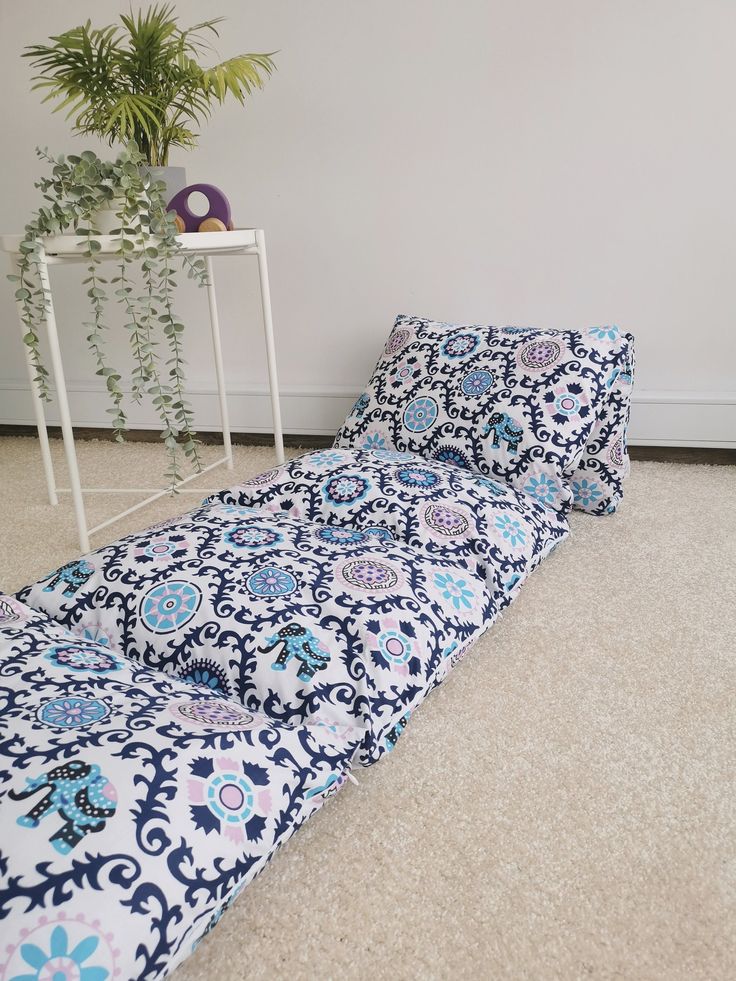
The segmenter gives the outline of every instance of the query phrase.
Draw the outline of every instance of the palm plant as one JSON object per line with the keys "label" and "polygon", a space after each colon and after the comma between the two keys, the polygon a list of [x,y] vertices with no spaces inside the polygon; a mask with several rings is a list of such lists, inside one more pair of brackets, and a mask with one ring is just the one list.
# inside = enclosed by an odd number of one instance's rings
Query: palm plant
{"label": "palm plant", "polygon": [[66,109],[77,133],[98,135],[112,144],[135,142],[150,166],[167,166],[170,147],[194,148],[198,139],[196,130],[230,94],[242,105],[255,88],[261,88],[275,67],[271,54],[241,54],[206,68],[197,59],[211,47],[207,35],[218,36],[217,26],[224,18],[214,18],[185,29],[179,27],[173,3],[152,5],[146,12],[119,16],[122,24],[93,29],[90,21],[49,39],[52,43],[29,46],[23,53],[38,72],[34,77],[34,88],[48,90],[44,101],[58,101],[54,111]]}

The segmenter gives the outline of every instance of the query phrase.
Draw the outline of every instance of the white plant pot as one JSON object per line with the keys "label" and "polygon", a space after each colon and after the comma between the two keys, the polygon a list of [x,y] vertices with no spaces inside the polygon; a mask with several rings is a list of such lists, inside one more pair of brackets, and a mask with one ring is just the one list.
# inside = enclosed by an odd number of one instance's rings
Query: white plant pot
{"label": "white plant pot", "polygon": [[[163,181],[166,186],[163,199],[167,203],[181,190],[187,186],[185,167],[151,167],[146,165],[142,169],[147,171],[153,180]],[[94,217],[93,223],[100,235],[109,235],[113,229],[120,227],[120,221],[117,213],[120,209],[120,198],[115,197],[108,203],[100,208]]]}
{"label": "white plant pot", "polygon": [[120,208],[120,198],[114,198],[105,205],[101,206],[92,218],[92,224],[101,235],[109,235],[113,229],[120,227],[120,220],[117,213]]}

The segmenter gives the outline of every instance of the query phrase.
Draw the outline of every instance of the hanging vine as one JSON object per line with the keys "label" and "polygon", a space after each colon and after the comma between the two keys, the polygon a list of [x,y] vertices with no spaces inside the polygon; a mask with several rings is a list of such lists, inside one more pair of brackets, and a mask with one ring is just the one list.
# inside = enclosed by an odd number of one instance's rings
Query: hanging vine
{"label": "hanging vine", "polygon": [[[76,233],[88,272],[84,281],[92,318],[84,324],[97,375],[103,378],[110,398],[115,438],[121,441],[127,428],[121,372],[110,364],[105,345],[110,333],[105,314],[110,300],[108,286],[124,312],[132,359],[131,398],[138,403],[149,396],[162,424],[161,436],[170,458],[167,473],[173,491],[182,477],[178,456],[182,451],[197,472],[202,470],[191,406],[185,396],[185,366],[182,343],[185,327],[174,309],[176,263],[185,268],[188,276],[201,286],[206,285],[205,262],[182,251],[173,219],[167,212],[163,183],[152,180],[142,165],[145,160],[133,143],[120,152],[114,161],[103,161],[92,151],[54,158],[45,150],[36,149],[39,157],[51,165],[51,173],[36,184],[45,201],[27,225],[19,248],[18,273],[9,277],[16,285],[15,292],[39,392],[44,401],[50,401],[49,376],[40,351],[40,335],[51,299],[48,281],[42,276],[40,262],[46,236]],[[116,272],[109,282],[101,273],[103,242],[98,227],[99,215],[112,210],[117,218],[110,237]],[[110,258],[110,248],[107,242],[103,258]],[[141,287],[133,274],[140,274]]]}

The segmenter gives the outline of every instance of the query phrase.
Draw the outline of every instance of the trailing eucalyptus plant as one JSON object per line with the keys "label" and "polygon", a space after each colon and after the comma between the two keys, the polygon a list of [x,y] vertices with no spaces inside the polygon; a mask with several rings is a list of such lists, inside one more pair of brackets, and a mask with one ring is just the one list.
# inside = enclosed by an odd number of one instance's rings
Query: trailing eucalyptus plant
{"label": "trailing eucalyptus plant", "polygon": [[[51,164],[51,174],[35,184],[45,200],[26,227],[19,251],[18,274],[11,277],[25,330],[24,340],[29,349],[41,397],[50,402],[48,375],[38,344],[50,296],[49,282],[41,273],[40,264],[46,236],[76,234],[88,270],[84,283],[91,310],[90,320],[85,323],[88,344],[95,360],[97,375],[104,378],[112,404],[110,408],[116,439],[122,441],[127,428],[121,372],[110,364],[105,346],[108,329],[106,311],[112,297],[123,309],[133,360],[131,395],[136,404],[148,395],[162,420],[162,437],[170,458],[166,474],[174,491],[181,476],[179,450],[183,452],[198,472],[201,466],[191,407],[184,395],[185,378],[182,345],[184,326],[174,311],[173,298],[177,263],[200,285],[207,285],[204,261],[181,250],[173,217],[166,209],[165,188],[140,167],[146,162],[135,144],[130,144],[112,161],[103,161],[89,149],[77,155],[52,157],[47,150],[36,149],[39,157]],[[109,232],[114,243],[113,273],[108,279],[101,274],[102,244],[98,224],[101,214],[114,211],[116,227]]]}

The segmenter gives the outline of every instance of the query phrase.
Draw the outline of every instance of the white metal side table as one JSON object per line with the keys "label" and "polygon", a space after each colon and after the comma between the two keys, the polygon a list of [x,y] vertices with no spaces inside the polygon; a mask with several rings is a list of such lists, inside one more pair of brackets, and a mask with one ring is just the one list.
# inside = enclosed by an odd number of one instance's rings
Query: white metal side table
{"label": "white metal side table", "polygon": [[[27,348],[24,344],[42,459],[50,504],[58,505],[58,493],[70,493],[73,501],[81,551],[89,552],[91,535],[168,493],[168,489],[140,488],[84,488],[81,483],[54,308],[52,299],[48,305],[45,319],[64,446],[70,479],[70,488],[57,488],[49,446],[44,408]],[[223,437],[224,456],[182,481],[182,485],[221,465],[233,470],[232,449],[212,257],[226,255],[257,256],[258,265],[276,457],[279,464],[284,462],[284,452],[265,240],[263,229],[241,229],[227,232],[187,233],[178,236],[182,249],[205,258],[207,268],[209,313]],[[89,261],[83,254],[84,244],[76,235],[59,235],[45,239],[39,270],[42,282],[51,298],[49,266]],[[151,494],[138,503],[91,528],[87,524],[83,494],[88,493],[129,493],[133,491]],[[19,246],[23,239],[20,235],[0,235],[0,250],[9,253],[17,272]],[[117,241],[112,236],[100,236],[101,258],[116,259]]]}

